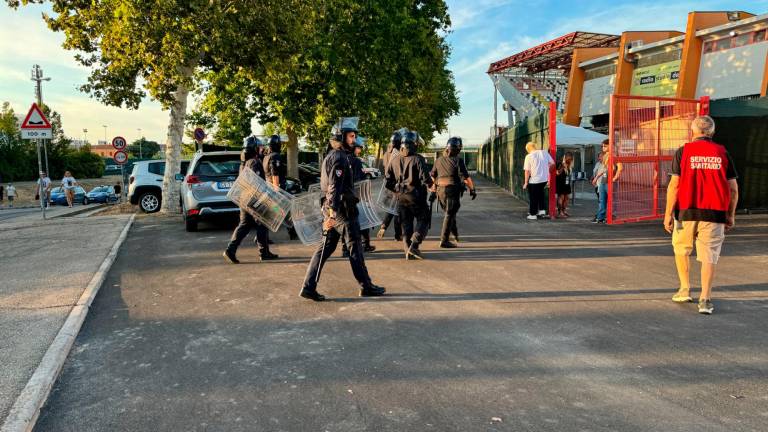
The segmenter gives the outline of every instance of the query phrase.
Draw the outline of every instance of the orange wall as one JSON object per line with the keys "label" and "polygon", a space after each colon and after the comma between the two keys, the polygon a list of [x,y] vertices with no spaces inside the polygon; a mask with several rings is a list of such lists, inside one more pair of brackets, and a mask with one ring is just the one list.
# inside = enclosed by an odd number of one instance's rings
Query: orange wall
{"label": "orange wall", "polygon": [[572,61],[569,75],[565,111],[563,118],[563,123],[574,126],[579,126],[580,122],[580,111],[584,80],[585,76],[584,70],[578,66],[580,63],[611,54],[616,52],[617,48],[576,48],[573,53]]}
{"label": "orange wall", "polygon": [[[677,97],[692,99],[696,96],[697,81],[699,71],[703,45],[701,38],[696,37],[695,33],[700,30],[717,26],[728,23],[727,12],[689,12],[686,30],[686,38],[683,47],[677,93]],[[740,19],[744,19],[755,15],[741,11]]]}
{"label": "orange wall", "polygon": [[634,41],[641,40],[644,44],[648,44],[671,38],[684,34],[677,31],[655,31],[643,32],[629,31],[622,33],[620,41],[620,53],[617,65],[616,85],[614,90],[614,94],[630,94],[634,69],[635,67],[634,63],[627,62],[624,58],[628,44]]}

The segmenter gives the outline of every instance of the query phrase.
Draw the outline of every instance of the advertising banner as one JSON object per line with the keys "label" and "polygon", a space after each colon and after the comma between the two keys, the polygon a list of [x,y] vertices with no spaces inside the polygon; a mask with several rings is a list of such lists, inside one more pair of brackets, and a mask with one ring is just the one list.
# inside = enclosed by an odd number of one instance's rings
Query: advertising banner
{"label": "advertising banner", "polygon": [[665,97],[674,96],[676,93],[679,75],[681,60],[676,60],[655,65],[638,68],[634,70],[631,91],[631,95],[642,96]]}

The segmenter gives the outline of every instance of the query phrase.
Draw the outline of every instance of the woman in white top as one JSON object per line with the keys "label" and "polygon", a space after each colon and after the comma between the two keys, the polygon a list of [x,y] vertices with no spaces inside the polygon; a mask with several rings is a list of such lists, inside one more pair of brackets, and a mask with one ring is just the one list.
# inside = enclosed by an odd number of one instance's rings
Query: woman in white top
{"label": "woman in white top", "polygon": [[73,207],[73,204],[75,189],[76,184],[77,186],[77,182],[70,172],[66,171],[62,180],[62,187],[65,193],[66,198],[69,208]]}

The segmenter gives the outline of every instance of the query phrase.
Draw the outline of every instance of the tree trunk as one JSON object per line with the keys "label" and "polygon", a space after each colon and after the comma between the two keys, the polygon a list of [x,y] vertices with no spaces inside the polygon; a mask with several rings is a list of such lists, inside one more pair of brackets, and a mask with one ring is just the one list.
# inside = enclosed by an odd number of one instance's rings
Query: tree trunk
{"label": "tree trunk", "polygon": [[[182,140],[185,124],[185,120],[189,88],[183,84],[179,84],[174,95],[174,101],[171,106],[167,138],[165,152],[165,170],[163,180],[161,213],[166,214],[177,214],[180,210],[180,204],[179,185],[175,178],[176,174],[180,172],[180,161]],[[183,69],[184,75],[191,78],[193,69],[189,67]]]}
{"label": "tree trunk", "polygon": [[383,173],[383,166],[381,163],[382,148],[382,144],[378,143],[377,146],[376,165],[376,167],[382,170]]}
{"label": "tree trunk", "polygon": [[286,153],[287,157],[288,171],[288,176],[297,179],[299,178],[298,163],[298,138],[291,124],[286,124],[286,132],[288,136],[288,144]]}

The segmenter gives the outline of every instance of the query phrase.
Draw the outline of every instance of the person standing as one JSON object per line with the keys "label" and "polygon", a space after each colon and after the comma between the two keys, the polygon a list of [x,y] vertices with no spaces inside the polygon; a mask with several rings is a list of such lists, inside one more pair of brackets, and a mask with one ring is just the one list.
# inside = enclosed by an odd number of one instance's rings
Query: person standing
{"label": "person standing", "polygon": [[691,127],[695,139],[678,149],[673,159],[670,182],[668,186],[664,224],[665,231],[672,234],[672,241],[680,287],[671,300],[679,303],[690,302],[689,257],[695,246],[697,259],[701,264],[701,292],[698,303],[698,313],[710,314],[715,310],[711,301],[711,289],[725,234],[735,226],[735,214],[738,196],[737,171],[729,154],[723,146],[713,141],[715,123],[710,116],[700,116],[693,121]]}
{"label": "person standing", "polygon": [[[363,170],[363,163],[361,159],[361,156],[364,149],[364,144],[361,137],[358,136],[353,147],[353,154],[350,155],[350,159],[352,166],[354,181],[356,182],[366,180],[365,174]],[[374,252],[377,248],[371,244],[370,235],[370,229],[365,229],[361,231],[361,235],[364,251],[368,253]],[[346,258],[349,254],[346,244],[342,244],[342,255]]]}
{"label": "person standing", "polygon": [[[402,139],[402,135],[405,131],[402,129],[395,131],[391,137],[387,150],[383,156],[383,161],[384,173],[386,173],[391,160],[398,154],[401,147]],[[387,213],[384,218],[383,222],[377,234],[377,238],[383,238],[390,224],[394,221],[394,237],[397,242],[402,241],[402,227],[399,215],[394,215]]]}
{"label": "person standing", "polygon": [[13,203],[17,195],[15,186],[11,183],[9,183],[6,191],[9,203],[9,207],[13,209]]}
{"label": "person standing", "polygon": [[75,187],[77,186],[77,182],[75,178],[71,175],[70,171],[65,171],[64,176],[62,179],[61,185],[64,191],[68,207],[72,208],[74,199],[75,191]]}
{"label": "person standing", "polygon": [[[237,249],[248,234],[252,229],[256,229],[256,243],[259,249],[261,261],[273,260],[279,258],[279,256],[270,252],[269,247],[268,230],[265,226],[258,222],[246,211],[240,208],[240,220],[232,235],[229,243],[223,255],[228,261],[234,264],[240,263],[236,256]],[[265,177],[264,168],[259,157],[263,145],[262,141],[252,135],[244,139],[241,155],[241,163],[239,171],[247,170],[251,170],[264,180]]]}
{"label": "person standing", "polygon": [[40,195],[42,192],[42,199],[47,210],[50,206],[50,194],[52,183],[46,172],[42,171],[40,173],[40,177],[37,181],[37,198],[40,199]]}
{"label": "person standing", "polygon": [[122,200],[122,187],[120,182],[116,182],[114,186],[113,187],[114,191],[117,196],[117,201],[119,204]]}
{"label": "person standing", "polygon": [[[282,142],[279,135],[273,135],[269,138],[268,145],[268,153],[263,160],[263,170],[266,176],[267,182],[282,189],[286,189],[287,177],[287,166],[283,161],[281,152]],[[287,228],[290,240],[296,240],[298,237],[293,227],[287,224]]]}
{"label": "person standing", "polygon": [[527,189],[529,197],[529,214],[526,219],[535,220],[540,216],[545,216],[548,201],[545,196],[545,187],[549,180],[551,168],[556,164],[549,153],[543,150],[538,150],[533,142],[528,142],[525,147],[528,154],[526,155],[523,168],[525,173],[523,189]]}
{"label": "person standing", "polygon": [[361,288],[359,292],[360,297],[379,296],[385,294],[385,289],[372,283],[365,262],[359,227],[357,204],[360,198],[355,195],[354,176],[350,159],[350,153],[357,137],[358,117],[341,118],[335,129],[339,132],[333,134],[329,144],[329,148],[321,167],[321,190],[324,194],[323,203],[323,211],[324,215],[323,228],[324,235],[322,244],[318,246],[310,261],[299,295],[304,298],[315,301],[325,301],[325,296],[317,292],[317,286],[322,269],[326,261],[334,252],[340,239],[343,238],[349,251],[349,260],[354,276]]}
{"label": "person standing", "polygon": [[600,153],[600,159],[596,165],[594,171],[594,175],[592,183],[597,189],[598,199],[598,210],[595,217],[592,221],[592,223],[606,223],[608,188],[607,180],[609,175],[608,169],[609,157],[609,153],[606,151]]}
{"label": "person standing", "polygon": [[423,259],[419,246],[426,237],[429,228],[430,216],[427,201],[428,196],[427,189],[432,187],[433,183],[428,171],[424,157],[418,154],[418,145],[422,140],[416,131],[410,131],[404,134],[400,153],[392,159],[385,176],[386,188],[398,194],[400,215],[402,225],[405,254],[406,260],[415,259]]}
{"label": "person standing", "polygon": [[556,181],[557,207],[557,217],[569,217],[567,210],[569,198],[572,191],[571,187],[573,178],[573,165],[574,161],[572,152],[566,152],[561,162],[559,162],[556,168]]}
{"label": "person standing", "polygon": [[460,207],[461,191],[465,184],[468,188],[473,201],[477,196],[476,191],[462,158],[458,157],[462,146],[460,137],[451,137],[447,142],[443,156],[436,160],[435,164],[430,174],[436,188],[438,200],[445,214],[441,232],[440,248],[456,248],[457,246],[449,240],[450,234],[457,233],[456,216]]}

